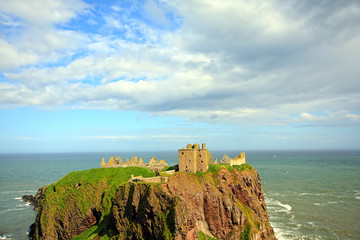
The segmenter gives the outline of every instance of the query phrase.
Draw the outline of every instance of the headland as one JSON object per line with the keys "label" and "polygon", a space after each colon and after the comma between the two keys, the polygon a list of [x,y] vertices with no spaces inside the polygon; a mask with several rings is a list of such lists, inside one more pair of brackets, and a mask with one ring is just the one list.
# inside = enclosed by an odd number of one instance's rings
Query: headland
{"label": "headland", "polygon": [[[126,166],[120,162],[116,163],[116,157],[111,161],[120,166],[105,167],[70,173],[56,182],[42,189],[41,200],[37,217],[30,234],[30,239],[167,239],[276,239],[268,218],[264,196],[259,175],[255,169],[246,163],[235,164],[241,162],[234,158],[231,164],[215,164],[210,152],[205,146],[200,149],[198,144],[190,145],[185,148],[179,150],[179,166],[167,166],[160,170],[153,170],[147,166]],[[245,154],[240,154],[238,158],[245,158]],[[136,159],[137,165],[142,162]]]}

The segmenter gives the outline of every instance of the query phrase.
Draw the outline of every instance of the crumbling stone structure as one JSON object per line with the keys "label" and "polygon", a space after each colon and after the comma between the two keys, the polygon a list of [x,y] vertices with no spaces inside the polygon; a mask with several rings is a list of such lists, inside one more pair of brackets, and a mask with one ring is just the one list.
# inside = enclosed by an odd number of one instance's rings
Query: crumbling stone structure
{"label": "crumbling stone structure", "polygon": [[112,156],[106,164],[104,158],[102,158],[101,167],[101,168],[118,167],[127,167],[131,166],[144,167],[148,168],[155,172],[157,171],[161,171],[163,169],[168,165],[165,160],[160,160],[160,162],[157,158],[153,157],[149,160],[149,163],[144,163],[142,158],[138,159],[135,155],[129,160],[128,158],[124,163],[119,156],[115,157]]}
{"label": "crumbling stone structure", "polygon": [[227,154],[224,154],[223,158],[221,160],[221,164],[228,164],[232,166],[234,165],[238,165],[245,164],[246,162],[245,152],[241,152],[239,156],[237,156],[234,158],[233,159],[229,158]]}
{"label": "crumbling stone structure", "polygon": [[134,182],[141,182],[158,183],[164,183],[168,182],[168,177],[164,176],[149,177],[145,178],[141,176],[134,177],[132,174],[131,177],[128,181],[129,183]]}
{"label": "crumbling stone structure", "polygon": [[228,155],[226,154],[224,154],[223,157],[220,162],[222,164],[229,164],[230,166],[230,159]]}
{"label": "crumbling stone structure", "polygon": [[193,144],[195,145],[187,144],[186,150],[185,148],[183,148],[178,150],[179,156],[179,171],[190,172],[196,173],[197,171],[206,172],[208,168],[208,164],[213,164],[213,158],[210,152],[206,147],[206,146],[205,142],[204,144],[203,142],[201,150],[199,144]]}
{"label": "crumbling stone structure", "polygon": [[[178,149],[179,164],[174,167],[176,171],[190,172],[194,173],[199,172],[206,172],[209,164],[218,164],[217,159],[213,160],[213,157],[210,152],[206,147],[206,143],[202,143],[202,149],[199,144],[187,144],[187,148]],[[145,167],[150,169],[155,172],[159,172],[169,165],[163,160],[159,160],[153,156],[149,161],[149,163],[144,163],[142,158],[138,159],[135,155],[130,160],[128,159],[124,163],[120,156],[114,157],[112,156],[106,164],[104,158],[102,159],[101,166],[102,168],[115,167],[125,167],[132,166]],[[245,164],[246,160],[245,153],[242,151],[240,155],[232,159],[227,156],[227,154],[224,155],[220,162],[221,164],[238,165]]]}

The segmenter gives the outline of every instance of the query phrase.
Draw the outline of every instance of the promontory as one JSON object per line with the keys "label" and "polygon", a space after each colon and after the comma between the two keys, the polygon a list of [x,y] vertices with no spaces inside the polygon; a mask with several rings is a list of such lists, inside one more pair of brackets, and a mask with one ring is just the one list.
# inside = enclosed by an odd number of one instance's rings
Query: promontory
{"label": "promontory", "polygon": [[[148,166],[133,166],[105,167],[70,173],[55,183],[40,189],[42,193],[38,198],[38,212],[35,223],[31,226],[30,239],[207,239],[276,239],[268,218],[264,195],[259,174],[253,167],[246,163],[236,164],[216,164],[209,151],[200,151],[199,145],[188,145],[186,149],[179,149],[179,165],[154,171]],[[191,160],[192,171],[181,171],[181,158],[184,154],[186,162]],[[192,161],[207,161],[206,168],[197,168],[197,164]],[[245,158],[245,154],[240,154],[238,158]],[[240,162],[235,157],[232,163]],[[153,164],[161,163],[156,159]]]}

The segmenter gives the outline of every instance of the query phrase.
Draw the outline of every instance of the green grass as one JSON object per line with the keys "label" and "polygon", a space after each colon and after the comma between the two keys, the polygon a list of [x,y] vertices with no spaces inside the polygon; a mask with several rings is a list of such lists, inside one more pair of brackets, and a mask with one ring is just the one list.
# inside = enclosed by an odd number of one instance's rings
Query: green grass
{"label": "green grass", "polygon": [[234,165],[233,168],[234,168],[238,171],[242,171],[246,170],[251,171],[254,169],[250,164],[243,164],[239,165]]}
{"label": "green grass", "polygon": [[[220,170],[223,169],[227,169],[227,170],[232,172],[235,170],[240,171],[240,172],[245,170],[252,171],[253,169],[253,167],[252,166],[248,164],[236,165],[232,166],[227,164],[209,164],[208,167],[208,169],[206,173],[216,173]],[[201,176],[205,174],[205,172],[197,172],[196,174],[199,176]]]}
{"label": "green grass", "polygon": [[73,186],[77,183],[81,183],[82,185],[86,185],[90,183],[95,185],[101,181],[106,180],[108,184],[115,185],[119,185],[129,180],[132,174],[135,176],[151,177],[156,175],[152,171],[146,168],[138,167],[126,167],[124,168],[97,168],[88,170],[80,171],[75,171],[68,174],[50,186],[56,187],[65,186]]}
{"label": "green grass", "polygon": [[[116,234],[107,229],[109,222],[109,214],[111,210],[112,202],[118,186],[125,184],[130,179],[131,175],[147,177],[154,177],[155,173],[146,168],[136,167],[127,167],[125,168],[100,168],[81,171],[74,171],[65,176],[55,183],[48,186],[45,192],[45,205],[54,209],[45,210],[46,216],[43,221],[52,221],[54,214],[60,214],[60,217],[64,217],[67,209],[75,206],[80,211],[80,215],[84,216],[94,207],[101,212],[101,216],[97,224],[93,226],[81,234],[72,239],[93,239],[98,236],[102,239],[112,239]],[[199,176],[206,174],[204,178],[214,178],[218,171],[224,168],[230,171],[251,171],[254,169],[249,164],[245,164],[237,166],[233,166],[222,164],[210,164],[207,172],[198,172],[195,174],[188,173],[194,176],[194,181],[199,181]],[[250,218],[248,224],[251,227],[247,230],[246,226],[241,239],[247,239],[250,233],[245,232],[251,229],[250,228],[256,226],[256,221]],[[172,224],[169,224],[169,228],[163,228],[164,236],[171,237],[174,230]],[[199,239],[217,239],[199,233]],[[244,205],[240,204],[243,211],[249,213],[252,211]],[[164,216],[158,216],[165,224],[168,220]],[[170,166],[163,170],[170,170],[174,168]],[[75,185],[81,185],[76,188]]]}
{"label": "green grass", "polygon": [[108,225],[110,220],[109,217],[107,217],[99,224],[97,224],[91,227],[87,230],[79,235],[72,237],[72,240],[94,239],[95,237],[99,236],[99,234],[103,232],[105,234],[101,234],[100,239],[105,240],[111,239],[111,238],[117,234],[112,231],[113,230],[107,231],[105,231],[105,230]]}
{"label": "green grass", "polygon": [[164,171],[175,170],[175,166],[167,166],[161,171]]}
{"label": "green grass", "polygon": [[[91,203],[88,199],[90,193],[96,194],[98,190],[106,192],[107,199],[103,199],[102,203],[111,203],[110,199],[115,193],[116,187],[127,182],[133,173],[134,176],[152,177],[156,175],[152,171],[146,168],[134,167],[128,167],[126,168],[100,168],[81,171],[75,171],[70,173],[55,183],[50,185],[47,189],[45,194],[47,199],[58,201],[54,205],[58,207],[59,212],[66,207],[67,200],[70,198],[76,200],[76,204],[84,215],[89,209]],[[78,188],[74,188],[76,184],[81,184]],[[86,189],[86,192],[81,190]]]}
{"label": "green grass", "polygon": [[[136,167],[128,167],[124,168],[99,168],[82,171],[75,171],[68,174],[56,182],[48,186],[45,192],[46,197],[41,208],[46,208],[44,220],[45,225],[49,221],[53,221],[53,218],[56,214],[61,220],[69,209],[79,211],[80,216],[85,216],[92,209],[96,208],[101,212],[101,216],[97,224],[75,238],[76,239],[92,239],[97,236],[100,232],[106,228],[108,219],[107,217],[110,212],[112,203],[112,199],[115,195],[117,187],[126,183],[130,178],[132,174],[135,176],[154,177],[155,173],[146,168]],[[113,234],[107,233],[102,235],[102,239],[106,239]],[[78,188],[74,186],[79,185]]]}
{"label": "green grass", "polygon": [[240,236],[240,240],[250,240],[251,238],[251,225],[247,223],[246,222],[245,227],[243,231]]}
{"label": "green grass", "polygon": [[233,170],[233,167],[229,165],[225,164],[209,164],[209,167],[207,172],[209,172],[214,173],[219,171],[219,170],[224,168],[230,171]]}
{"label": "green grass", "polygon": [[259,231],[260,227],[260,222],[259,222],[253,217],[256,216],[256,215],[253,210],[248,207],[244,204],[238,200],[236,200],[238,205],[241,210],[247,217],[246,223],[245,224],[245,228],[241,236],[244,236],[240,239],[249,239],[251,238],[246,238],[249,234],[250,236],[250,230],[252,229],[254,233],[257,233]]}
{"label": "green grass", "polygon": [[199,232],[199,238],[197,239],[202,240],[217,240],[219,239],[215,237],[211,237],[207,235],[206,235],[202,232]]}

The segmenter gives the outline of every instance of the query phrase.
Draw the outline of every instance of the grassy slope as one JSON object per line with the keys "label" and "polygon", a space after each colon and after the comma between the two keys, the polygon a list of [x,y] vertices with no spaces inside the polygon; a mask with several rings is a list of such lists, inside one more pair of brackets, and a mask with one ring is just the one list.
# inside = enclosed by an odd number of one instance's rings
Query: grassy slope
{"label": "grassy slope", "polygon": [[[117,187],[127,182],[130,178],[132,174],[135,176],[152,177],[156,175],[150,170],[145,168],[135,167],[129,167],[125,168],[100,168],[81,171],[75,171],[70,173],[55,183],[49,185],[46,191],[46,199],[52,206],[56,206],[58,211],[65,210],[68,200],[70,199],[75,202],[84,215],[91,207],[90,205],[93,201],[89,199],[89,196],[96,195],[94,191],[101,186],[102,192],[105,193],[106,199],[102,200],[98,207],[102,211],[102,216],[98,224],[94,225],[90,229],[75,237],[72,239],[94,239],[107,225],[109,219],[106,217],[111,209],[111,199],[114,197]],[[232,172],[235,169],[239,171],[248,170],[250,171],[254,169],[248,164],[244,164],[240,166],[234,166],[218,164],[216,165],[213,164],[209,166],[207,173],[217,173],[220,169],[225,168]],[[109,233],[102,236],[100,239],[108,239],[113,234]],[[252,212],[246,206],[240,203],[241,206],[245,212]],[[195,176],[202,176],[206,173],[198,172]],[[82,185],[77,189],[74,187],[78,182]],[[251,225],[255,225],[253,221],[250,220]],[[81,189],[86,189],[86,191],[81,191]]]}
{"label": "grassy slope", "polygon": [[144,177],[150,177],[155,176],[155,173],[150,170],[146,168],[138,167],[127,167],[125,168],[97,168],[88,170],[80,171],[75,171],[68,174],[59,180],[55,183],[50,185],[49,187],[53,186],[54,187],[72,185],[80,182],[84,185],[90,184],[96,184],[101,181],[105,180],[111,185],[119,185],[126,182],[130,179],[131,175],[137,176],[141,175]]}
{"label": "grassy slope", "polygon": [[[94,202],[98,202],[98,206],[95,206],[101,211],[102,216],[98,224],[94,226],[81,235],[76,239],[92,239],[91,234],[94,238],[107,224],[107,216],[111,209],[111,200],[114,196],[118,186],[127,182],[133,173],[134,176],[154,177],[155,173],[146,168],[136,167],[129,167],[125,168],[100,168],[81,171],[74,171],[65,176],[55,183],[48,186],[45,193],[46,195],[46,211],[43,213],[49,215],[44,217],[45,221],[52,218],[52,213],[64,213],[67,209],[67,207],[73,203],[78,207],[82,215],[85,215],[93,206]],[[80,184],[81,187],[75,188],[75,184]],[[104,196],[100,201],[99,196]],[[106,239],[106,234],[103,238]]]}

